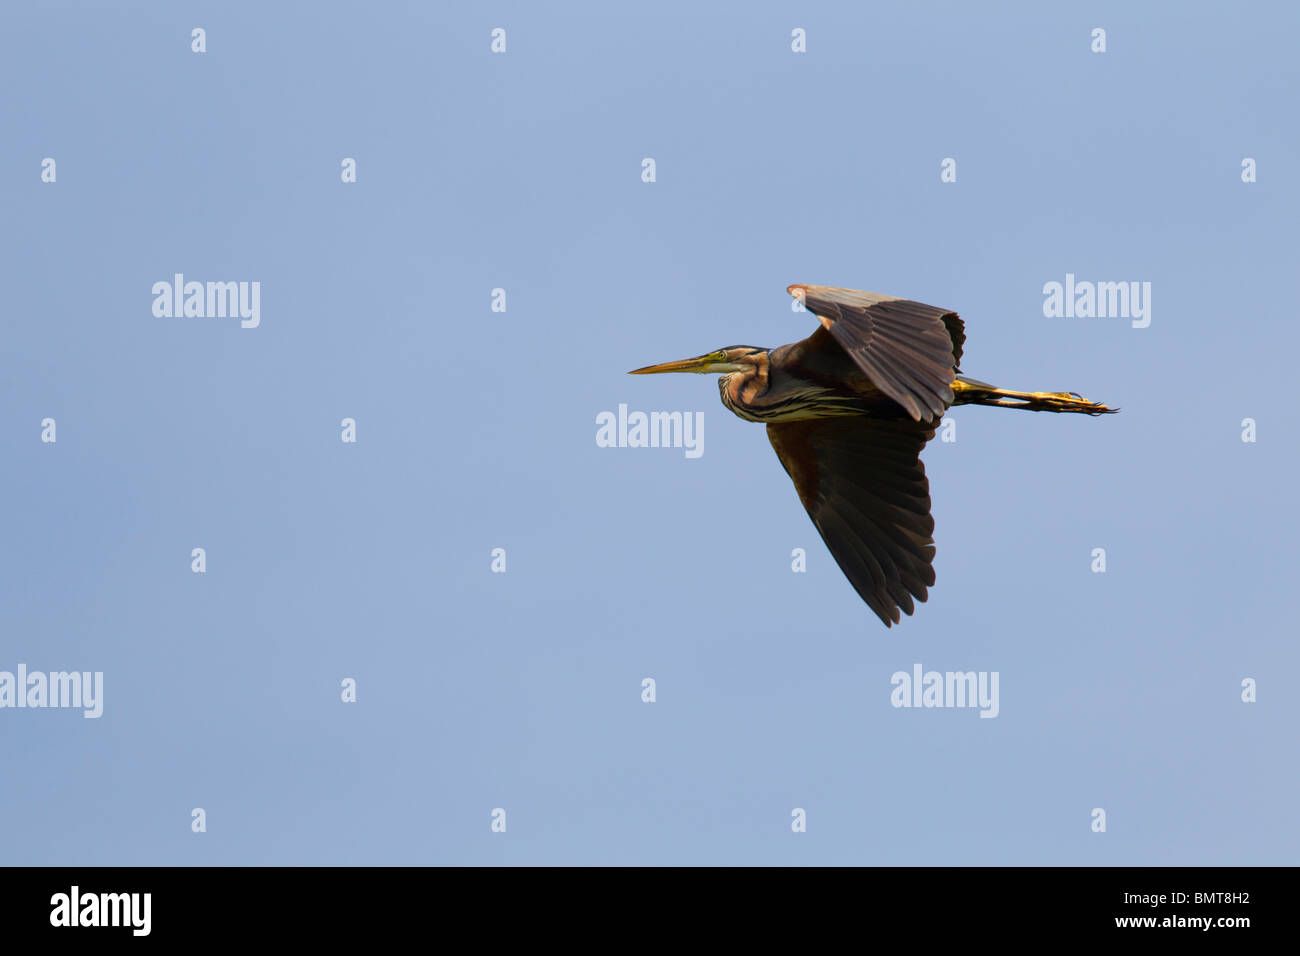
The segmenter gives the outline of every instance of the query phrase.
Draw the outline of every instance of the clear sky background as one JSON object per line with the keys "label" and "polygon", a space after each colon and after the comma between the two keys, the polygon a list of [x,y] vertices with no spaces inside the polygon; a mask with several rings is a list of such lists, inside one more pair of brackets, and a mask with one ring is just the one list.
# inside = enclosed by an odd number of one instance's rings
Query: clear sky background
{"label": "clear sky background", "polygon": [[[1298,861],[1296,396],[1298,14],[1293,4],[736,4],[724,12],[690,4],[221,3],[5,3],[0,14],[0,249],[5,291],[0,369],[0,669],[104,671],[104,712],[0,709],[0,863],[51,864],[1294,864]],[[814,330],[783,290],[812,282],[900,295],[960,311],[968,326],[964,372],[1012,388],[1076,391],[1124,410],[1101,419],[960,407],[956,442],[927,448],[938,550],[931,600],[890,631],[860,601],[826,552],[762,432],[721,407],[713,377],[627,378],[627,369],[741,343],[776,347]],[[1000,715],[890,707],[890,675],[914,666],[1000,673]],[[1152,282],[1152,321],[1044,318],[1042,287],[1065,278]],[[187,279],[261,281],[261,323],[153,316],[153,282]],[[705,413],[704,450],[596,447],[596,415],[618,408]],[[358,183],[340,182],[342,158],[357,159]],[[190,572],[192,548],[206,548],[207,573]],[[357,444],[340,441],[342,418],[357,420]],[[490,52],[492,28],[507,30],[507,53]],[[1107,30],[1107,53],[1090,52],[1092,28]],[[42,158],[57,160],[57,183],[40,182]],[[957,160],[957,183],[939,182],[944,157]],[[1242,158],[1257,160],[1258,183],[1241,182]],[[57,444],[39,440],[44,417],[57,420]],[[191,53],[192,28],[206,29],[207,53]],[[1258,703],[1241,702],[1243,679],[1258,681]],[[507,573],[491,572],[492,548],[506,549]],[[807,30],[807,53],[790,51],[793,28]],[[657,182],[641,182],[642,158],[657,160]],[[507,312],[490,311],[492,289],[507,290]],[[807,811],[807,833],[791,832],[792,809]]]}

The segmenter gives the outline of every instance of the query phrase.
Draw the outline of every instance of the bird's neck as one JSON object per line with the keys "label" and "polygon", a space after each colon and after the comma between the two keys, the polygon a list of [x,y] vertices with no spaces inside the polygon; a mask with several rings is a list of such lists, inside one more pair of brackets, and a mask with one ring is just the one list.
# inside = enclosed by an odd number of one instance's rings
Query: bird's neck
{"label": "bird's neck", "polygon": [[719,387],[722,403],[735,414],[744,419],[761,423],[772,419],[762,401],[770,386],[770,365],[767,352],[749,357],[752,365],[744,371],[730,373],[719,377]]}

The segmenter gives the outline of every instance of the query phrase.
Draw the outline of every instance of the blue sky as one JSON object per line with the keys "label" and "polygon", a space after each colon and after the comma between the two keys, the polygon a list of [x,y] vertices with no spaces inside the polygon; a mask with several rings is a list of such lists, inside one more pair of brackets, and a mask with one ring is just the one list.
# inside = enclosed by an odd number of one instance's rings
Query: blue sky
{"label": "blue sky", "polygon": [[[5,863],[48,864],[1279,864],[1297,861],[1295,542],[1297,173],[1295,8],[1279,5],[753,4],[727,12],[667,1],[622,12],[600,4],[119,4],[6,4],[0,15],[0,201],[7,298],[0,377],[0,671],[102,671],[105,712],[0,708]],[[627,369],[739,343],[776,347],[813,331],[783,290],[813,282],[901,295],[960,311],[968,325],[964,372],[1014,389],[1073,390],[1124,409],[1104,419],[957,408],[957,441],[927,448],[938,552],[930,602],[887,631],[856,596],[822,545],[761,430],[723,409],[712,377],[627,378]],[[891,674],[923,668],[1000,674],[1000,713],[891,707]],[[260,282],[262,321],[154,316],[152,286],[181,272],[190,280]],[[1151,323],[1043,316],[1044,283],[1084,280],[1151,282]],[[596,416],[618,409],[704,412],[704,450],[597,447]],[[344,157],[357,160],[357,183],[339,181]],[[792,549],[807,550],[807,573],[791,572]]]}

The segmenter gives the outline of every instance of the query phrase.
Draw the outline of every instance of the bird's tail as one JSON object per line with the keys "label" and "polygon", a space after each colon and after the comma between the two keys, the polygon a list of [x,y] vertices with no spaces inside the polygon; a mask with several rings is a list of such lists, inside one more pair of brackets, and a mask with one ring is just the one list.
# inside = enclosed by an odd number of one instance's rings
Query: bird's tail
{"label": "bird's tail", "polygon": [[1076,393],[1068,392],[1055,393],[1037,392],[1030,393],[1008,390],[959,375],[952,386],[955,396],[954,405],[971,404],[1024,409],[1032,411],[1068,412],[1096,415],[1119,412],[1119,408],[1110,408],[1102,404],[1089,401]]}

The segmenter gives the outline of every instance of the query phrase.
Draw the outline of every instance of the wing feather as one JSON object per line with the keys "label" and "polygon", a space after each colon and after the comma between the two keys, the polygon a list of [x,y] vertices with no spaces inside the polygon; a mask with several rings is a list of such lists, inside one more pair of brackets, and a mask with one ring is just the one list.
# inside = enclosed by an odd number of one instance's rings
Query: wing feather
{"label": "wing feather", "polygon": [[935,553],[928,479],[918,455],[935,433],[934,426],[906,420],[857,416],[768,423],[768,436],[811,518],[837,563],[859,595],[887,626],[900,621],[900,613],[913,614],[915,601],[924,602],[935,579],[932,563]]}
{"label": "wing feather", "polygon": [[827,331],[877,387],[897,403],[916,421],[937,421],[954,399],[952,385],[958,372],[964,341],[964,325],[957,313],[918,302],[854,290],[814,285],[798,285],[789,287],[819,319]]}

